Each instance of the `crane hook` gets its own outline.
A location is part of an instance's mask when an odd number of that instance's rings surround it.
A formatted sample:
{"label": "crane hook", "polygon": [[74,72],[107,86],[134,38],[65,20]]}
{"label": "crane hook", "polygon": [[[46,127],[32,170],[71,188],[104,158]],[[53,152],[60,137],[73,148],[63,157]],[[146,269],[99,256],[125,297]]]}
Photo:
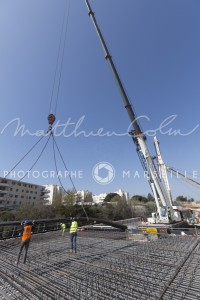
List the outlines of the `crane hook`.
{"label": "crane hook", "polygon": [[49,130],[49,132],[52,128],[53,123],[54,123],[56,118],[55,118],[54,114],[49,114],[48,116]]}

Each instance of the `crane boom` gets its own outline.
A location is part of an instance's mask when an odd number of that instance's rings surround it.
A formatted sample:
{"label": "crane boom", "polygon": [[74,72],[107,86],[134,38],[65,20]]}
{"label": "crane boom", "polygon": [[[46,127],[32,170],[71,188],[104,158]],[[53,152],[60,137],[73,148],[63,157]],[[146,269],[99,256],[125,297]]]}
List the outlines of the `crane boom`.
{"label": "crane boom", "polygon": [[154,138],[154,143],[157,155],[158,166],[160,171],[161,181],[162,179],[165,185],[165,188],[168,194],[168,196],[170,200],[171,206],[172,204],[172,197],[171,192],[167,175],[167,168],[165,164],[161,155],[160,146],[159,147],[159,142],[156,136]]}
{"label": "crane boom", "polygon": [[191,178],[188,177],[184,174],[179,171],[178,171],[171,167],[167,166],[166,165],[166,170],[170,173],[171,173],[177,177],[178,179],[179,175],[181,179],[186,182],[197,188],[200,188],[200,183]]}
{"label": "crane boom", "polygon": [[148,180],[152,189],[156,203],[159,217],[158,216],[157,222],[164,223],[170,223],[174,218],[174,212],[170,200],[171,200],[162,184],[158,175],[158,172],[154,164],[154,162],[146,144],[146,137],[142,132],[131,104],[126,93],[120,78],[106,44],[93,12],[90,5],[89,0],[85,0],[86,5],[91,19],[95,28],[101,43],[105,56],[105,58],[108,62],[111,68],[113,75],[118,87],[125,107],[130,118],[133,129],[131,132],[131,136],[136,146],[137,151],[140,157],[142,165],[148,173]]}

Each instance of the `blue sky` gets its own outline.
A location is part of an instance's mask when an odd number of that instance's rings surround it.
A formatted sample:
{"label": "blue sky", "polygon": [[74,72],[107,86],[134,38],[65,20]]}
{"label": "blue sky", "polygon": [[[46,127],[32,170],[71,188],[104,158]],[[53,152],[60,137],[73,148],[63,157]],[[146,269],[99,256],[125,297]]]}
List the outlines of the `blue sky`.
{"label": "blue sky", "polygon": [[[143,175],[143,171],[135,150],[135,146],[126,133],[130,122],[108,64],[104,58],[104,54],[83,0],[28,0],[0,0],[0,35],[1,39],[0,56],[0,93],[1,105],[0,132],[1,144],[0,151],[1,163],[0,176],[12,168],[39,138],[35,134],[40,130],[46,131],[48,127],[47,119],[53,90],[52,107],[51,112],[55,114],[55,107],[57,98],[56,124],[64,124],[56,130],[56,141],[69,170],[77,174],[72,178],[77,189],[88,189],[94,193],[111,192],[121,188],[129,192],[131,196],[135,194],[147,195],[151,190]],[[200,2],[196,0],[100,0],[90,0],[91,5],[130,100],[138,117],[143,131],[147,133],[147,144],[153,156],[155,153],[151,133],[156,132],[160,144],[163,157],[167,165],[189,173],[195,172],[198,180],[200,174],[199,157],[200,141],[199,137],[200,60],[200,40],[199,36],[200,20]],[[59,185],[59,181],[49,173],[55,170],[53,157],[52,141],[32,171],[38,171],[24,180],[40,184],[54,183]],[[115,179],[107,185],[98,184],[93,178],[92,171],[95,165],[100,162],[108,162],[115,168]],[[174,177],[170,181],[173,196],[182,195],[200,200],[199,191]],[[44,146],[46,138],[34,150],[16,169],[15,178],[20,170],[29,170]],[[62,52],[58,55],[64,13],[69,9],[69,13],[65,48],[61,70]],[[23,125],[33,135],[16,133],[17,125]],[[62,182],[66,189],[72,188],[70,180],[63,175]],[[61,161],[57,155],[59,170],[65,174]],[[96,134],[101,127],[104,137]],[[61,71],[58,99],[56,96]],[[48,176],[42,176],[42,171],[48,171]],[[62,51],[64,39],[62,34],[61,45]],[[54,90],[53,83],[55,74],[56,78]],[[64,137],[64,125],[68,123],[66,128]],[[165,127],[167,120],[172,121]],[[58,69],[55,73],[58,57]]]}

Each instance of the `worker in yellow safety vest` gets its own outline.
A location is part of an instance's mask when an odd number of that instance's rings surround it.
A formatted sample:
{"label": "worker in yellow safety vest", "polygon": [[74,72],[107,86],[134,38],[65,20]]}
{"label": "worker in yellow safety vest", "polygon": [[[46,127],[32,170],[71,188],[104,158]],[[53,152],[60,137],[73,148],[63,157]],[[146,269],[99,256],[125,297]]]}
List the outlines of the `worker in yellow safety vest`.
{"label": "worker in yellow safety vest", "polygon": [[23,226],[21,231],[22,235],[22,238],[20,250],[18,256],[16,263],[18,265],[23,248],[25,248],[25,250],[23,262],[25,265],[27,256],[30,240],[31,240],[31,236],[34,225],[34,221],[33,221],[26,220],[22,222],[22,226]]}
{"label": "worker in yellow safety vest", "polygon": [[62,237],[64,238],[66,231],[66,224],[64,223],[60,223],[60,227],[62,232]]}
{"label": "worker in yellow safety vest", "polygon": [[73,250],[76,254],[76,245],[77,235],[78,227],[77,218],[75,217],[73,217],[72,222],[70,227],[70,231],[71,245],[71,252],[73,252]]}

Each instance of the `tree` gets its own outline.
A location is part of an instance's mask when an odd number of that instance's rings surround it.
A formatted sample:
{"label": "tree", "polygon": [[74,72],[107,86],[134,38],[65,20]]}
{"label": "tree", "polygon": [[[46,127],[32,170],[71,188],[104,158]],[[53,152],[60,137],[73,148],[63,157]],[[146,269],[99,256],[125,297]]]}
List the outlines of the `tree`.
{"label": "tree", "polygon": [[122,197],[118,196],[120,197],[116,203],[116,205],[114,207],[114,220],[118,220],[130,218],[132,217],[132,213],[130,205],[128,205],[126,200],[121,198]]}
{"label": "tree", "polygon": [[110,202],[113,197],[118,196],[120,196],[116,193],[111,193],[107,194],[107,195],[104,200],[104,202]]}
{"label": "tree", "polygon": [[114,212],[113,205],[109,203],[106,203],[106,205],[103,205],[102,208],[102,215],[104,219],[106,219],[113,220],[114,216]]}
{"label": "tree", "polygon": [[115,196],[111,198],[110,202],[115,203],[116,202],[120,202],[118,201],[122,200],[122,197],[117,194]]}
{"label": "tree", "polygon": [[62,206],[62,193],[60,192],[56,192],[53,197],[52,204],[54,208],[56,208]]}
{"label": "tree", "polygon": [[76,194],[75,192],[71,190],[67,190],[67,191],[63,199],[63,204],[67,206],[71,206],[75,205],[76,201]]}
{"label": "tree", "polygon": [[[103,210],[102,207],[96,204],[92,205],[88,205],[84,207],[88,217],[97,218],[104,218],[103,214]],[[86,217],[82,207],[78,206],[80,207],[78,214],[80,216]]]}
{"label": "tree", "polygon": [[188,202],[194,202],[194,200],[195,199],[192,198],[188,199]]}
{"label": "tree", "polygon": [[188,198],[187,200],[187,197],[182,196],[178,196],[177,198],[176,196],[176,201],[187,202]]}
{"label": "tree", "polygon": [[144,203],[148,202],[148,199],[146,197],[139,195],[135,195],[130,199],[131,203],[134,202]]}
{"label": "tree", "polygon": [[55,213],[52,207],[53,206],[47,205],[31,206],[28,204],[26,204],[22,206],[15,211],[15,219],[17,220],[21,220],[28,219],[33,220],[42,219],[51,218],[55,217]]}
{"label": "tree", "polygon": [[72,216],[72,217],[76,215],[76,205],[75,207],[76,201],[76,197],[77,199],[75,191],[71,190],[67,190],[67,192],[63,199],[64,211],[65,215],[68,216]]}
{"label": "tree", "polygon": [[60,192],[56,192],[53,198],[52,205],[53,210],[54,210],[56,217],[62,217],[64,214],[64,207],[62,201],[63,200],[62,193]]}
{"label": "tree", "polygon": [[147,197],[148,201],[154,201],[156,199],[149,193]]}
{"label": "tree", "polygon": [[0,220],[3,221],[14,221],[15,219],[15,215],[13,211],[1,211],[0,214]]}
{"label": "tree", "polygon": [[89,202],[89,203],[93,202],[92,192],[86,191],[85,197],[84,198],[84,202]]}

